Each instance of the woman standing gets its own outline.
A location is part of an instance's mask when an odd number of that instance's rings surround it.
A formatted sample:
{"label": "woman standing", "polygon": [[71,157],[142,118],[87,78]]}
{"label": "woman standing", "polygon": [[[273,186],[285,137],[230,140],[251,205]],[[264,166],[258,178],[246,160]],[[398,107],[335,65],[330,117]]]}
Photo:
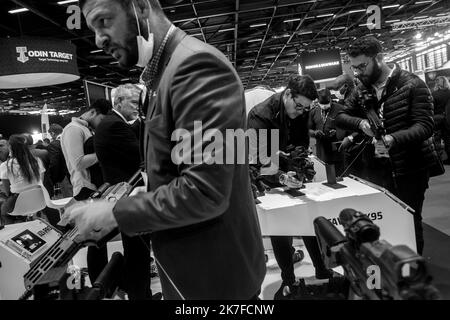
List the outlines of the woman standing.
{"label": "woman standing", "polygon": [[0,176],[5,192],[8,197],[2,205],[1,210],[1,217],[5,224],[11,224],[18,220],[7,214],[13,211],[19,193],[36,185],[42,185],[45,169],[41,160],[32,155],[26,143],[26,138],[22,135],[12,135],[9,140],[9,146],[10,158],[0,165]]}

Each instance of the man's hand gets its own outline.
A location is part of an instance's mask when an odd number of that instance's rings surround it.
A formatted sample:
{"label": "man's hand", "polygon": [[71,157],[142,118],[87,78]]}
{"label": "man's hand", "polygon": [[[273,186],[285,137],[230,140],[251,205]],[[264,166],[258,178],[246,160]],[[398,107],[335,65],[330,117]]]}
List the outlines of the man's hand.
{"label": "man's hand", "polygon": [[104,237],[117,227],[118,225],[113,214],[113,209],[116,203],[114,202],[103,200],[98,200],[94,201],[82,202],[74,205],[67,209],[65,215],[68,215],[68,220],[73,222],[77,228],[82,240],[92,240],[97,241]]}
{"label": "man's hand", "polygon": [[314,131],[314,136],[316,139],[320,139],[324,138],[325,135],[323,131],[319,130],[315,130],[317,131]]}
{"label": "man's hand", "polygon": [[393,145],[395,142],[394,138],[390,135],[386,135],[385,137],[384,135],[384,143],[385,143],[387,148],[390,149]]}
{"label": "man's hand", "polygon": [[298,189],[302,187],[303,183],[296,178],[295,179],[295,174],[297,174],[293,171],[289,171],[288,173],[280,175],[280,183],[286,186],[291,189]]}
{"label": "man's hand", "polygon": [[375,135],[372,130],[369,123],[366,119],[364,119],[360,122],[359,126],[359,130],[360,129],[367,135],[371,137],[374,137]]}
{"label": "man's hand", "polygon": [[333,129],[331,130],[327,133],[327,137],[330,139],[332,139],[336,137],[336,131],[337,130]]}
{"label": "man's hand", "polygon": [[348,136],[344,138],[338,150],[338,152],[344,151],[348,150],[348,149],[353,143],[353,142]]}

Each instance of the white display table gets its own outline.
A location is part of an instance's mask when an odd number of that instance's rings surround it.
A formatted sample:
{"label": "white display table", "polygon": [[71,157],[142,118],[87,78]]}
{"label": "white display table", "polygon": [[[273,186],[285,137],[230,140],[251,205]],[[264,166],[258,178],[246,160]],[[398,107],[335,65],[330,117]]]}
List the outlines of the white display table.
{"label": "white display table", "polygon": [[304,184],[306,188],[299,190],[306,195],[295,198],[287,194],[280,188],[271,190],[264,196],[257,198],[261,203],[257,205],[258,216],[263,236],[276,235],[309,236],[315,235],[313,221],[316,217],[323,216],[333,222],[342,233],[343,229],[338,220],[339,213],[346,208],[352,208],[367,214],[380,228],[381,234],[380,238],[394,245],[404,244],[416,251],[413,215],[408,211],[408,207],[385,190],[362,180],[353,177],[345,179],[339,183],[347,187],[340,189],[333,189],[318,182]]}

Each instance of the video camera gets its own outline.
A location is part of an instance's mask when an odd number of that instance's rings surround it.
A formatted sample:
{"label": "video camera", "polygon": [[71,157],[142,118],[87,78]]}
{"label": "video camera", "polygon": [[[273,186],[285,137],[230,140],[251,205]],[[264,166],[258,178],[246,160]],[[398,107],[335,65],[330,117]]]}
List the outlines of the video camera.
{"label": "video camera", "polygon": [[[116,236],[119,232],[117,228],[98,241],[88,240],[82,240],[78,232],[78,228],[69,225],[66,216],[63,215],[59,225],[63,225],[64,232],[58,240],[32,265],[30,269],[24,276],[25,287],[27,291],[21,298],[25,299],[31,294],[31,290],[38,284],[48,283],[54,281],[58,281],[65,272],[67,264],[83,246],[94,246],[101,247]],[[105,199],[109,201],[116,201],[129,196],[132,191],[143,180],[140,170],[131,177],[128,182],[124,182],[111,186],[107,184],[102,185],[99,189],[91,195],[90,199]],[[70,201],[65,208],[68,208],[73,205],[74,201]]]}
{"label": "video camera", "polygon": [[344,270],[344,274],[350,285],[352,291],[349,298],[359,298],[371,300],[435,300],[440,298],[438,291],[431,284],[432,279],[427,270],[425,259],[417,254],[411,249],[404,245],[391,246],[387,241],[379,240],[380,230],[366,215],[353,209],[345,209],[340,213],[339,218],[344,228],[345,236],[327,219],[323,217],[319,217],[314,220],[315,231],[326,267],[331,268],[342,266]]}

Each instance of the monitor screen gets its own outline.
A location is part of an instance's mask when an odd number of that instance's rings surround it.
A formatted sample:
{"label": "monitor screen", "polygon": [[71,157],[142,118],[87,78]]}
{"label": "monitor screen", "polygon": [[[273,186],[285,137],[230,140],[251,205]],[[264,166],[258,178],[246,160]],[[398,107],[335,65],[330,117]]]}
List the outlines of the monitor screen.
{"label": "monitor screen", "polygon": [[88,81],[84,81],[85,93],[87,98],[87,102],[89,106],[93,104],[96,100],[101,99],[105,99],[111,101],[111,91],[114,87],[107,86],[100,84]]}

